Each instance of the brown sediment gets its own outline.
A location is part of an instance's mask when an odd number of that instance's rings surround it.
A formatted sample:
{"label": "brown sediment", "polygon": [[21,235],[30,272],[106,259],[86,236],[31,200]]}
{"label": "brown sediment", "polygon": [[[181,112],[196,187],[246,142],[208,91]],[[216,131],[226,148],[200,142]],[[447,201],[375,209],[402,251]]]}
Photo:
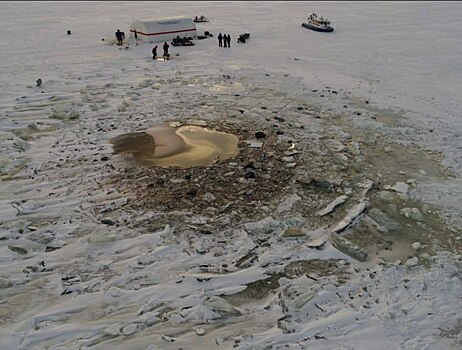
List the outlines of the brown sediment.
{"label": "brown sediment", "polygon": [[131,153],[139,164],[149,166],[172,167],[178,167],[187,168],[197,166],[209,166],[217,161],[225,160],[238,154],[238,138],[232,134],[195,126],[184,126],[177,128],[162,125],[150,128],[144,132],[124,134],[112,139],[115,154],[124,153]]}
{"label": "brown sediment", "polygon": [[153,137],[145,132],[134,132],[117,136],[111,140],[113,147],[114,154],[131,153],[135,156],[144,155],[154,155],[156,147]]}
{"label": "brown sediment", "polygon": [[146,133],[151,136],[155,140],[156,148],[154,154],[146,154],[144,158],[163,158],[175,155],[185,151],[188,149],[187,145],[185,141],[181,136],[177,134],[177,130],[175,128],[168,126],[156,126],[146,130]]}
{"label": "brown sediment", "polygon": [[158,157],[145,160],[148,164],[158,166],[173,166],[186,168],[194,166],[207,166],[212,164],[217,161],[225,160],[238,154],[238,138],[231,134],[208,129],[196,126],[185,126],[177,129],[176,133],[184,142],[182,149],[170,156]]}
{"label": "brown sediment", "polygon": [[[189,167],[179,166],[170,167],[164,166],[131,166],[121,172],[115,172],[106,185],[121,188],[125,192],[137,199],[130,204],[134,208],[173,210],[187,209],[192,212],[203,213],[205,209],[220,211],[234,210],[239,212],[243,211],[251,215],[260,215],[262,208],[281,195],[294,174],[294,168],[287,167],[286,162],[281,161],[289,146],[282,142],[278,142],[277,135],[263,128],[267,134],[263,140],[260,148],[249,147],[246,142],[238,142],[236,146],[236,156],[205,166],[193,166]],[[245,129],[240,125],[232,125],[221,122],[216,124],[211,123],[207,129],[201,128],[201,132],[209,133],[209,139],[219,136],[217,129],[224,135],[232,136],[231,141],[239,139],[246,140],[254,138],[256,132],[263,129],[248,122]],[[181,133],[190,138],[199,137],[200,133],[193,133],[199,129],[188,126],[181,129]],[[178,159],[174,156],[163,158],[151,158],[147,160],[148,164],[158,160]],[[213,198],[209,201],[203,199],[206,194]],[[234,143],[225,140],[228,144],[234,147]],[[143,177],[146,181],[136,181]]]}

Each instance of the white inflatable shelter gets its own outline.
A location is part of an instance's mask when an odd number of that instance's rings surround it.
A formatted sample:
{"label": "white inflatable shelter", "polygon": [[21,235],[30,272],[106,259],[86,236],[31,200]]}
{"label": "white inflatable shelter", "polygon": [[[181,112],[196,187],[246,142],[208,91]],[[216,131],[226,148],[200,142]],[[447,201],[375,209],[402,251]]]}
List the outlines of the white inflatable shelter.
{"label": "white inflatable shelter", "polygon": [[130,38],[135,38],[135,33],[138,40],[145,42],[157,42],[168,41],[178,36],[182,38],[185,37],[190,37],[197,38],[196,24],[194,23],[192,18],[184,17],[169,17],[171,18],[142,19],[134,21],[130,26]]}

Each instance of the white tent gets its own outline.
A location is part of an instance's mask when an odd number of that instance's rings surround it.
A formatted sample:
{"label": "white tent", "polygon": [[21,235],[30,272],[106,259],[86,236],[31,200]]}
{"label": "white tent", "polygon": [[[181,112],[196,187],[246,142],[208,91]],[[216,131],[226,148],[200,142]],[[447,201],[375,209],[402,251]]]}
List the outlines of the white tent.
{"label": "white tent", "polygon": [[178,36],[182,38],[185,37],[190,37],[197,38],[196,24],[194,23],[192,18],[184,17],[171,17],[169,18],[147,19],[141,19],[133,22],[130,26],[130,38],[134,38],[137,37],[137,39],[145,42],[157,42],[168,41]]}

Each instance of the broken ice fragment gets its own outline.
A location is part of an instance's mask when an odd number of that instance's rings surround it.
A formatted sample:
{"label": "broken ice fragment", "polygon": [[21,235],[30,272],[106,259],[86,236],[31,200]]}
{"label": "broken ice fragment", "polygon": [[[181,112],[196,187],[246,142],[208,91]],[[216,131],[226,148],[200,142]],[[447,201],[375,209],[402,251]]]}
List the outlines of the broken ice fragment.
{"label": "broken ice fragment", "polygon": [[21,255],[25,255],[27,254],[27,250],[21,247],[17,246],[8,246],[9,249],[14,252]]}
{"label": "broken ice fragment", "polygon": [[306,292],[308,293],[303,294],[293,301],[293,305],[295,310],[299,310],[307,303],[311,300],[316,296],[316,293],[312,291]]}
{"label": "broken ice fragment", "polygon": [[400,193],[406,194],[407,193],[409,189],[409,185],[405,183],[401,182],[397,182],[393,187],[390,187],[390,189]]}
{"label": "broken ice fragment", "polygon": [[369,201],[363,200],[358,204],[349,210],[349,211],[345,217],[333,228],[332,232],[337,233],[342,231],[350,225],[369,205]]}
{"label": "broken ice fragment", "polygon": [[379,194],[380,198],[384,201],[392,201],[394,199],[394,195],[389,191],[381,191]]}
{"label": "broken ice fragment", "polygon": [[418,258],[416,257],[414,257],[406,261],[406,266],[408,267],[412,267],[418,265]]}
{"label": "broken ice fragment", "polygon": [[362,196],[365,197],[369,190],[373,187],[374,183],[372,180],[368,180],[358,186],[364,188],[363,193],[362,191]]}
{"label": "broken ice fragment", "polygon": [[250,148],[261,148],[263,146],[263,142],[255,140],[246,140],[243,142],[246,142]]}
{"label": "broken ice fragment", "polygon": [[117,336],[121,334],[120,330],[120,326],[116,325],[111,325],[113,326],[110,326],[104,330],[104,333],[109,335],[112,336]]}
{"label": "broken ice fragment", "polygon": [[411,208],[410,211],[410,217],[416,221],[424,221],[424,219],[423,215],[418,208]]}
{"label": "broken ice fragment", "polygon": [[406,217],[408,218],[412,218],[413,220],[421,222],[422,221],[424,221],[424,218],[422,214],[419,209],[415,208],[404,208],[399,212],[402,214]]}
{"label": "broken ice fragment", "polygon": [[357,245],[349,240],[333,232],[330,237],[334,247],[343,253],[357,260],[362,262],[366,261],[367,257],[367,252]]}
{"label": "broken ice fragment", "polygon": [[306,235],[306,234],[302,229],[295,227],[291,227],[293,228],[288,228],[284,231],[283,236],[284,237],[290,238],[293,237],[302,237]]}
{"label": "broken ice fragment", "polygon": [[175,338],[165,335],[162,335],[161,338],[162,339],[168,342],[174,342],[175,340]]}
{"label": "broken ice fragment", "polygon": [[205,329],[202,327],[198,327],[195,329],[195,333],[200,336],[204,335],[205,333]]}
{"label": "broken ice fragment", "polygon": [[345,202],[348,197],[346,195],[342,195],[338,197],[324,208],[324,209],[320,210],[315,214],[322,217],[326,215],[331,212],[339,205]]}
{"label": "broken ice fragment", "polygon": [[133,334],[135,333],[137,329],[137,325],[135,324],[130,324],[123,328],[123,331],[124,335],[128,336]]}
{"label": "broken ice fragment", "polygon": [[12,284],[10,280],[5,278],[0,277],[0,289],[4,288],[8,288],[12,286]]}
{"label": "broken ice fragment", "polygon": [[241,312],[236,308],[230,304],[224,299],[220,297],[216,296],[209,296],[211,297],[207,297],[203,303],[206,306],[210,308],[214,311],[222,315],[223,316],[237,316],[241,314]]}
{"label": "broken ice fragment", "polygon": [[387,231],[391,231],[398,230],[399,228],[399,224],[394,221],[387,216],[384,212],[379,209],[375,208],[372,208],[368,213],[371,218],[377,222],[380,226],[384,227]]}

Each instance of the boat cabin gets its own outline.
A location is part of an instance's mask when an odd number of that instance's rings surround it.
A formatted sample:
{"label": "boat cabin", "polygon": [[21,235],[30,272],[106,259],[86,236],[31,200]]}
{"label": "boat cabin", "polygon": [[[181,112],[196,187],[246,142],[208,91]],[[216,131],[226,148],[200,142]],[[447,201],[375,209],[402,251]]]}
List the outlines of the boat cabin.
{"label": "boat cabin", "polygon": [[328,19],[326,19],[321,16],[320,15],[319,19],[316,13],[310,13],[308,17],[308,22],[310,22],[319,25],[328,27],[332,24],[331,23]]}

